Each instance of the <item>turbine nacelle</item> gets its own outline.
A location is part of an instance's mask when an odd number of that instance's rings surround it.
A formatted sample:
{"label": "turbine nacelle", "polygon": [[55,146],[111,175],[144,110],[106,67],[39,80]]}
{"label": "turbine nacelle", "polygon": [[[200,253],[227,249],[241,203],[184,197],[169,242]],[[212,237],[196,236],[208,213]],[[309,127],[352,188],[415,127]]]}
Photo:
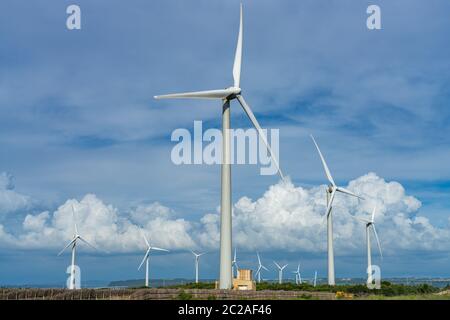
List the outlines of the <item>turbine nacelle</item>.
{"label": "turbine nacelle", "polygon": [[232,100],[237,98],[237,95],[240,95],[242,91],[241,88],[232,86],[232,87],[227,88],[225,89],[231,93],[226,99],[228,100]]}

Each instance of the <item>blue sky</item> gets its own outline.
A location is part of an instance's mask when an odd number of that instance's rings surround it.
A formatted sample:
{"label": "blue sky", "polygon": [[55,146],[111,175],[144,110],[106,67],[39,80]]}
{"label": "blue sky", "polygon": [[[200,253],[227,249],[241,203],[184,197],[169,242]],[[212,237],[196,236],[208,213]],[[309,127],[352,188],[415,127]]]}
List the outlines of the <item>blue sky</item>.
{"label": "blue sky", "polygon": [[[47,227],[58,228],[51,220],[56,212],[63,214],[66,202],[73,199],[84,205],[112,207],[117,221],[125,217],[135,217],[146,206],[153,218],[149,232],[155,228],[156,212],[170,210],[164,221],[188,233],[204,230],[204,238],[192,239],[192,247],[213,251],[215,246],[205,229],[213,224],[219,201],[219,166],[174,166],[170,160],[171,134],[176,127],[192,129],[194,120],[203,120],[206,127],[220,128],[220,106],[213,102],[152,100],[155,94],[227,87],[233,82],[231,73],[237,34],[239,1],[139,1],[5,1],[0,6],[0,167],[9,186],[0,190],[0,222],[6,235],[0,245],[0,283],[31,283],[63,281],[67,259],[53,256],[64,243],[56,244],[43,236],[40,245],[30,250],[25,249],[31,231],[42,232],[36,226],[25,228],[24,219],[48,211]],[[313,197],[316,189],[326,181],[309,133],[316,136],[337,181],[343,185],[353,180],[357,186],[369,180],[381,188],[391,181],[399,182],[406,194],[398,196],[398,203],[406,203],[404,197],[412,197],[422,204],[418,207],[409,202],[403,210],[410,220],[419,216],[428,219],[435,243],[420,248],[421,237],[417,236],[398,248],[390,247],[388,221],[383,246],[387,246],[383,267],[387,275],[448,275],[450,244],[444,245],[449,238],[450,174],[448,170],[449,145],[450,58],[448,1],[324,1],[244,1],[244,55],[241,86],[263,128],[280,128],[280,158],[283,171],[290,176],[294,186],[306,190]],[[139,264],[140,248],[129,245],[107,255],[86,252],[79,257],[88,279],[106,279],[135,278],[141,276],[133,264]],[[266,230],[274,245],[261,248],[269,264],[273,257],[293,264],[301,260],[308,274],[317,269],[325,275],[325,250],[304,244],[291,245],[308,238],[308,230],[300,228],[292,239],[279,241],[274,230]],[[233,202],[249,197],[254,204],[279,183],[277,176],[260,176],[258,165],[233,167]],[[184,247],[174,240],[154,239],[170,247],[173,254],[155,257],[155,277],[190,276],[192,270],[179,270],[175,265],[190,262]],[[363,244],[340,248],[337,239],[337,276],[360,276],[365,273]],[[241,247],[243,264],[255,265],[251,234],[238,228],[237,244]],[[82,9],[82,30],[69,32],[65,27],[66,6],[77,3]],[[382,14],[382,30],[370,31],[366,28],[366,8],[371,3],[379,4]],[[232,126],[247,128],[251,125],[240,108],[232,104]],[[205,261],[205,277],[217,277],[217,257],[212,254]],[[399,212],[399,205],[385,202],[383,214],[387,221]],[[243,217],[254,205],[245,203],[234,210]],[[369,208],[358,211],[356,204],[347,210],[352,214],[365,213]],[[7,237],[25,242],[22,247],[11,245]],[[33,265],[32,271],[23,267],[25,255]],[[363,178],[370,172],[375,172],[378,180]],[[82,202],[87,194],[94,194],[96,199]],[[95,243],[101,244],[94,234],[90,235]],[[212,218],[211,225],[205,222],[205,216]]]}

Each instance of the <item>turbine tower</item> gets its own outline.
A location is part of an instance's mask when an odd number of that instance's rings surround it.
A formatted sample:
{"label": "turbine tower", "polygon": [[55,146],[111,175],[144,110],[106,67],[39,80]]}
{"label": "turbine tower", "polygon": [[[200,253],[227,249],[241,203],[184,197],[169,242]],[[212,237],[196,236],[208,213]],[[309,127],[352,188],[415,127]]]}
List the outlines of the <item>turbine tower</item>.
{"label": "turbine tower", "polygon": [[302,284],[301,274],[300,271],[300,264],[298,264],[298,266],[297,270],[293,271],[293,272],[295,275],[295,281],[297,285]]}
{"label": "turbine tower", "polygon": [[327,220],[327,236],[328,258],[328,285],[333,286],[335,285],[335,274],[334,259],[333,236],[332,207],[336,192],[343,193],[360,199],[364,199],[363,198],[344,188],[336,185],[328,167],[324,158],[312,134],[311,137],[315,145],[318,152],[325,171],[326,176],[330,184],[329,185],[326,191],[327,197],[327,206],[325,215]]}
{"label": "turbine tower", "polygon": [[314,279],[313,286],[316,287],[317,281],[317,271],[315,271]]}
{"label": "turbine tower", "polygon": [[281,267],[277,262],[273,261],[275,265],[276,265],[279,270],[279,284],[282,284],[282,277],[284,268],[289,264],[285,264],[285,265]]}
{"label": "turbine tower", "polygon": [[199,277],[199,258],[206,253],[199,253],[201,254],[195,253],[195,252],[191,250],[192,253],[195,257],[195,283],[198,283]]}
{"label": "turbine tower", "polygon": [[267,148],[278,171],[282,179],[284,179],[277,160],[277,155],[273,154],[270,146],[267,141],[266,137],[254,114],[242,95],[242,91],[240,87],[240,82],[242,58],[243,36],[243,12],[241,3],[240,10],[240,20],[238,38],[233,68],[233,76],[234,82],[232,86],[225,89],[183,93],[155,96],[154,99],[210,99],[222,101],[222,147],[221,186],[220,251],[220,270],[219,289],[231,289],[232,285],[232,240],[231,187],[231,152],[230,129],[230,102],[235,99],[237,100],[258,132],[261,139]]}
{"label": "turbine tower", "polygon": [[78,289],[80,288],[76,288],[75,277],[75,269],[76,251],[77,241],[80,240],[85,243],[92,248],[96,250],[96,248],[83,238],[79,235],[76,222],[75,211],[73,204],[71,205],[74,227],[74,234],[72,239],[58,254],[59,257],[65,250],[71,246],[72,246],[72,251],[71,249],[72,256],[71,261],[70,278],[69,289],[73,290],[74,289]]}
{"label": "turbine tower", "polygon": [[270,271],[263,265],[262,265],[259,253],[257,253],[258,263],[258,267],[255,275],[257,276],[257,280],[259,284],[261,281],[261,270],[263,269],[267,271]]}
{"label": "turbine tower", "polygon": [[169,250],[164,249],[156,247],[151,246],[145,235],[143,235],[143,237],[147,246],[147,250],[141,263],[138,268],[139,271],[140,269],[144,263],[145,261],[146,265],[145,286],[148,287],[149,287],[149,255],[151,251],[152,250],[156,251],[160,251],[169,252]]}
{"label": "turbine tower", "polygon": [[371,249],[370,232],[370,228],[372,228],[373,233],[376,239],[381,258],[383,258],[381,246],[374,222],[376,210],[376,206],[375,206],[372,212],[371,218],[370,219],[358,218],[357,219],[365,223],[366,238],[367,248],[367,272],[368,274],[367,283],[370,284],[372,283],[372,268]]}
{"label": "turbine tower", "polygon": [[237,262],[237,251],[235,247],[233,262],[232,260],[232,276],[234,276],[236,270],[236,279],[238,276],[239,272],[239,268]]}

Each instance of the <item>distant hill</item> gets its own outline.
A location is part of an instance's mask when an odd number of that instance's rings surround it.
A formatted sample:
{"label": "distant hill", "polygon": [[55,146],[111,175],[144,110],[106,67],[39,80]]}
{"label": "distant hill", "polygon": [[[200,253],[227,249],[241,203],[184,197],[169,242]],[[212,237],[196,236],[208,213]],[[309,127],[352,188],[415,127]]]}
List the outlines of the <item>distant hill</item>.
{"label": "distant hill", "polygon": [[[161,287],[191,283],[196,280],[191,279],[178,278],[174,279],[149,279],[149,287]],[[125,280],[111,281],[108,286],[111,287],[141,287],[145,285],[145,279],[132,279],[130,280]],[[208,279],[202,279],[201,282],[213,282],[216,280]]]}

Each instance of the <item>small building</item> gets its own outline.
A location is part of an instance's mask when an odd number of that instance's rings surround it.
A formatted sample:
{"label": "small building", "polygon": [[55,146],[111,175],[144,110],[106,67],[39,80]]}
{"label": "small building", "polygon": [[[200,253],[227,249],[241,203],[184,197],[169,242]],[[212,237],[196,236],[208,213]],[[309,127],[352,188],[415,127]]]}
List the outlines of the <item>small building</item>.
{"label": "small building", "polygon": [[233,279],[233,290],[256,290],[256,283],[253,279],[252,274],[252,270],[244,269],[239,269],[238,272],[238,277]]}

